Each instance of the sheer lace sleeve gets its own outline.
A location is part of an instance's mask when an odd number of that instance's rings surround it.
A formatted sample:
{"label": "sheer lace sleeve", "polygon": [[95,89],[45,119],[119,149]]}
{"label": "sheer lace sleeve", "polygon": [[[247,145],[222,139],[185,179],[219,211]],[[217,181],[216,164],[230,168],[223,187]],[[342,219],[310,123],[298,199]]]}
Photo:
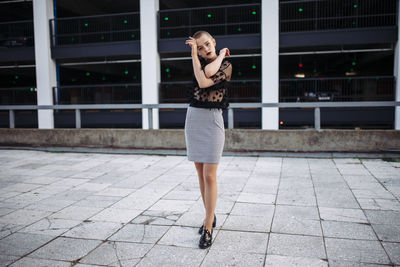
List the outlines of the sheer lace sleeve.
{"label": "sheer lace sleeve", "polygon": [[205,88],[202,88],[207,91],[212,90],[218,89],[226,87],[226,83],[230,81],[232,73],[232,66],[230,62],[224,59],[218,71],[213,75],[208,79],[210,79],[215,83],[210,86]]}
{"label": "sheer lace sleeve", "polygon": [[209,78],[211,79],[215,82],[213,83],[219,83],[223,81],[223,80],[230,81],[232,73],[232,67],[231,63],[227,60],[224,60],[221,65],[219,70],[212,76]]}

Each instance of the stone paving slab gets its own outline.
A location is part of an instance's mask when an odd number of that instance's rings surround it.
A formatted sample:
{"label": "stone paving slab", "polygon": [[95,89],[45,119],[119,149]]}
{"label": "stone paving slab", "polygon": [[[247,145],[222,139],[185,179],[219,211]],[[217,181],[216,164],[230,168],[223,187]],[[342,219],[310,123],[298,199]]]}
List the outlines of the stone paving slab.
{"label": "stone paving slab", "polygon": [[70,152],[66,153],[29,150],[4,150],[0,151],[0,266],[73,266],[82,267],[107,266],[328,266],[400,266],[400,162],[388,161],[378,158],[337,157],[333,158],[272,155],[261,157],[232,155],[222,157],[217,173],[218,195],[216,210],[217,224],[213,232],[213,246],[204,250],[198,248],[199,235],[197,231],[204,219],[205,214],[194,164],[181,155],[119,154]]}

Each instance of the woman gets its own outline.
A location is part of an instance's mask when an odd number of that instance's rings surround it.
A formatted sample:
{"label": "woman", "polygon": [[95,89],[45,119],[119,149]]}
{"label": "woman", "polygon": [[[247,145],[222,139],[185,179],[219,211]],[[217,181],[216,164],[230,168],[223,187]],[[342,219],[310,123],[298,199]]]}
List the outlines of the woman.
{"label": "woman", "polygon": [[199,230],[201,236],[199,242],[199,248],[206,248],[212,245],[212,241],[213,227],[215,227],[216,221],[215,211],[217,196],[217,184],[216,177],[218,164],[222,154],[225,138],[225,131],[222,111],[228,108],[229,104],[227,98],[227,86],[231,78],[232,70],[232,64],[224,58],[231,55],[228,48],[221,49],[218,56],[215,49],[216,41],[207,31],[198,31],[185,42],[191,46],[191,51],[194,74],[193,87],[188,91],[190,102],[186,115],[185,126],[185,137],[187,150],[188,160],[194,162],[198,175],[200,189],[204,206],[206,210],[205,220]]}

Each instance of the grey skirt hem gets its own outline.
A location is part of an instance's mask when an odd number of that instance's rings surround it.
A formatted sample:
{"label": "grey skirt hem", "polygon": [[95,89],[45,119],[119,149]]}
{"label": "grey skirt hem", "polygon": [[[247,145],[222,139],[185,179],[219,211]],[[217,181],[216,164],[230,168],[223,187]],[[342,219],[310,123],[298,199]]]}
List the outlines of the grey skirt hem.
{"label": "grey skirt hem", "polygon": [[185,124],[185,137],[187,152],[187,156],[189,161],[208,163],[219,163],[223,151],[225,139],[225,131],[223,118],[221,109],[198,108],[189,106],[187,110]]}

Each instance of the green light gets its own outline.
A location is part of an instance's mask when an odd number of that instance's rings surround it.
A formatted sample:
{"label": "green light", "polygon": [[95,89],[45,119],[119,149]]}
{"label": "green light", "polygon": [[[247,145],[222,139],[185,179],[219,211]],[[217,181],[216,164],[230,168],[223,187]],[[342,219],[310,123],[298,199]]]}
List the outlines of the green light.
{"label": "green light", "polygon": [[167,21],[168,21],[168,17],[165,17],[164,20]]}
{"label": "green light", "polygon": [[20,77],[17,75],[15,75],[15,79],[18,79]]}
{"label": "green light", "polygon": [[212,15],[210,14],[206,15],[209,17],[207,18],[211,18]]}
{"label": "green light", "polygon": [[356,64],[356,62],[353,61],[352,64],[354,67]]}
{"label": "green light", "polygon": [[353,7],[356,8],[359,6],[356,4],[354,4]]}
{"label": "green light", "polygon": [[166,76],[169,78],[171,78],[171,75],[169,74]]}
{"label": "green light", "polygon": [[254,65],[253,64],[252,69],[256,69],[256,66]]}
{"label": "green light", "polygon": [[86,76],[90,76],[90,73],[88,72],[86,72]]}
{"label": "green light", "polygon": [[381,77],[376,77],[376,80],[379,80],[380,78]]}
{"label": "green light", "polygon": [[255,15],[256,15],[256,11],[253,11],[252,14]]}
{"label": "green light", "polygon": [[135,38],[135,34],[131,34],[131,37],[134,38]]}
{"label": "green light", "polygon": [[125,76],[126,75],[129,73],[128,70],[125,70],[124,74],[125,72]]}
{"label": "green light", "polygon": [[239,27],[237,30],[240,32],[243,30]]}
{"label": "green light", "polygon": [[127,20],[124,20],[124,24],[127,24]]}
{"label": "green light", "polygon": [[75,41],[75,39],[73,38],[70,40]]}
{"label": "green light", "polygon": [[239,71],[238,74],[240,76],[243,74]]}
{"label": "green light", "polygon": [[171,71],[170,70],[169,68],[165,68],[167,69],[165,70],[167,73]]}
{"label": "green light", "polygon": [[299,8],[298,11],[301,12],[304,10],[301,8]]}
{"label": "green light", "polygon": [[106,79],[105,75],[104,77],[103,75],[102,80],[105,81]]}
{"label": "green light", "polygon": [[30,91],[33,92],[34,90],[34,88],[30,88]]}
{"label": "green light", "polygon": [[85,23],[84,26],[87,27],[88,27],[88,23]]}
{"label": "green light", "polygon": [[128,88],[128,86],[129,85],[125,84],[125,88]]}
{"label": "green light", "polygon": [[246,83],[245,79],[243,82],[242,80],[242,84],[246,84]]}
{"label": "green light", "polygon": [[72,78],[71,81],[74,82],[76,81],[76,78]]}
{"label": "green light", "polygon": [[352,24],[355,25],[357,23],[354,21],[352,21]]}
{"label": "green light", "polygon": [[314,69],[313,72],[316,73],[317,71],[318,70]]}
{"label": "green light", "polygon": [[167,35],[170,35],[170,32],[167,32]]}

